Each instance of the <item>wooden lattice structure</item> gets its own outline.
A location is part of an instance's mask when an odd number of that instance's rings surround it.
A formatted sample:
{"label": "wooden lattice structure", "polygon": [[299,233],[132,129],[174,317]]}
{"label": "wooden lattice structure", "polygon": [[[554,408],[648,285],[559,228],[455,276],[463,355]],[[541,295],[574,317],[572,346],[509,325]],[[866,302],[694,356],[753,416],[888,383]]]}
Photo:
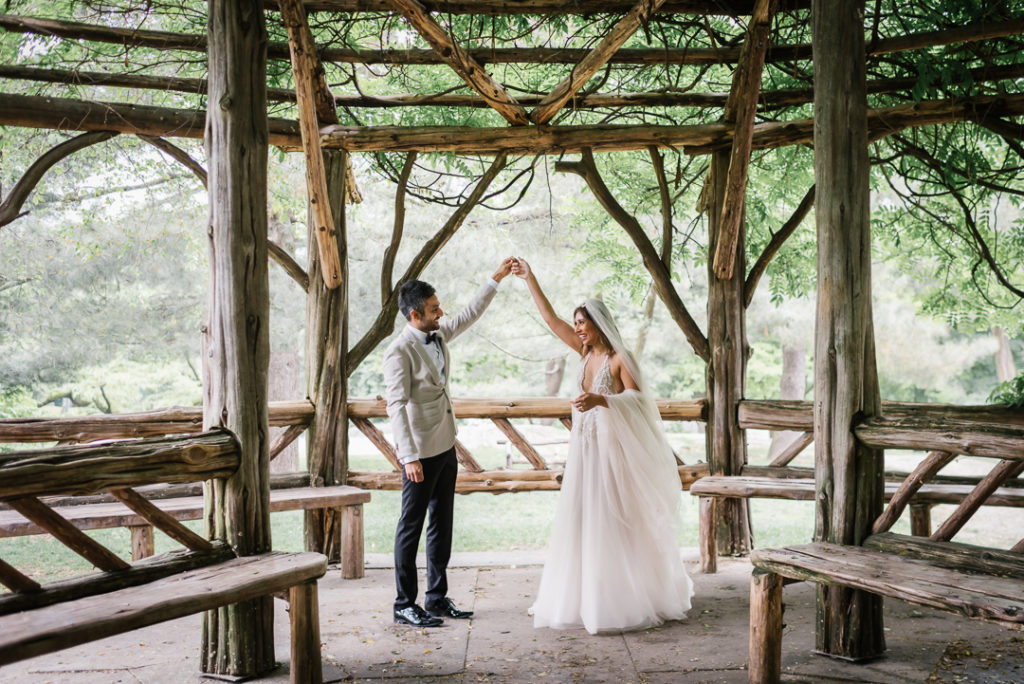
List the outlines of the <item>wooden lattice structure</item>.
{"label": "wooden lattice structure", "polygon": [[[10,222],[45,171],[66,155],[119,134],[139,135],[194,171],[210,188],[213,270],[231,283],[209,312],[204,428],[228,428],[240,442],[242,465],[217,494],[215,530],[244,556],[269,549],[266,500],[269,457],[307,430],[310,484],[335,485],[348,480],[347,437],[350,420],[388,454],[388,442],[368,420],[378,413],[348,396],[347,378],[396,325],[398,281],[417,276],[453,235],[506,167],[519,155],[563,155],[555,169],[578,174],[635,245],[657,293],[695,354],[706,363],[706,402],[695,415],[706,422],[708,471],[715,476],[740,476],[746,462],[743,414],[758,407],[744,398],[747,356],[745,310],[775,253],[815,206],[818,231],[818,313],[814,407],[800,406],[800,421],[763,421],[757,426],[807,431],[798,448],[814,443],[818,541],[851,544],[864,539],[883,505],[881,448],[902,443],[949,453],[971,453],[945,430],[946,417],[908,407],[909,418],[888,416],[879,398],[871,315],[868,144],[917,127],[967,122],[993,133],[1020,155],[1024,16],[1006,3],[983,3],[966,24],[951,12],[915,15],[917,31],[903,30],[902,3],[846,0],[431,0],[286,0],[259,2],[212,0],[205,11],[185,2],[150,3],[198,28],[190,33],[67,18],[18,15],[16,1],[0,19],[7,35],[58,38],[91,46],[119,46],[128,65],[136,54],[166,54],[165,62],[206,62],[204,74],[130,73],[17,64],[0,66],[0,77],[13,86],[0,95],[0,124],[81,132],[30,168],[0,206],[0,226]],[[405,153],[398,177],[394,237],[382,258],[380,314],[359,341],[349,340],[345,205],[359,196],[349,154]],[[266,259],[278,262],[307,293],[307,403],[289,428],[274,445],[267,444],[266,357],[266,318]],[[670,275],[673,201],[662,156],[667,147],[707,160],[702,206],[709,225],[707,330],[701,330]],[[487,157],[490,164],[449,219],[395,278],[407,187],[417,155],[440,153]],[[813,143],[816,181],[752,266],[746,264],[745,198],[751,154]],[[303,153],[307,165],[310,259],[305,267],[266,239],[266,147]],[[872,655],[879,645],[880,613],[870,595],[823,590],[818,648],[852,658]],[[594,154],[630,150],[649,157],[661,198],[663,229],[658,245],[603,181]],[[439,92],[363,93],[353,65],[408,69],[447,64],[448,84]],[[726,496],[713,510],[724,554],[750,550],[746,501]],[[67,86],[172,93],[176,107],[34,93],[34,88]],[[913,66],[923,57],[968,60],[955,95],[924,87]],[[541,460],[529,459],[537,476],[519,476],[516,486],[475,471],[472,455],[462,452],[462,463],[479,492],[542,488],[557,480]],[[471,126],[382,125],[405,110],[429,107],[464,113]],[[338,525],[329,511],[308,512],[306,547],[336,556]],[[245,626],[210,634],[212,652],[229,633],[237,642],[266,644],[266,620],[228,612],[222,618]],[[1019,423],[997,421],[977,428],[1008,451],[1024,445]],[[483,410],[525,454],[531,450],[509,421],[516,400]],[[520,17],[532,30],[511,37],[479,31],[489,17]],[[167,138],[206,138],[210,169],[204,169]],[[260,671],[263,657],[210,667],[235,674]],[[132,436],[137,419],[127,420],[105,436]],[[803,87],[772,88],[780,74],[793,74]],[[905,76],[877,76],[879,64],[898,64]],[[291,88],[267,87],[268,74],[284,80],[290,64]],[[376,487],[388,477],[380,473],[359,476]],[[706,83],[727,85],[727,93],[696,88]],[[1008,465],[1001,484],[1020,483]],[[639,93],[622,89],[634,81],[650,88]],[[513,85],[517,73],[543,75]],[[565,408],[548,408],[553,418],[566,418]],[[0,437],[22,427],[0,425]],[[94,440],[100,427],[81,433]]]}

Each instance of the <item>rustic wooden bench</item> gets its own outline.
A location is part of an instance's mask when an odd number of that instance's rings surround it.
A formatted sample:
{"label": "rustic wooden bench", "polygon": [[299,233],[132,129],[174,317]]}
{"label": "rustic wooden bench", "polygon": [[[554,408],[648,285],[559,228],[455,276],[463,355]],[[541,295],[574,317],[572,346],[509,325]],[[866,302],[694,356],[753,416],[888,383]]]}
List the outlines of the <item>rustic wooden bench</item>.
{"label": "rustic wooden bench", "polygon": [[1024,630],[1024,538],[1007,551],[953,542],[952,538],[981,506],[1007,496],[1001,486],[1024,472],[1024,449],[1010,444],[1005,454],[976,454],[1000,459],[996,466],[965,494],[959,493],[959,506],[929,538],[893,534],[889,531],[907,505],[918,497],[953,497],[948,491],[930,492],[928,482],[955,457],[947,452],[931,452],[887,497],[890,503],[872,525],[871,533],[860,546],[820,542],[778,549],[755,550],[750,556],[754,569],[751,582],[749,682],[761,684],[778,682],[781,674],[781,647],[783,624],[782,588],[784,579],[851,588]]}
{"label": "rustic wooden bench", "polygon": [[[717,530],[713,522],[715,518],[714,507],[717,500],[724,498],[760,498],[790,500],[813,501],[815,496],[814,477],[795,477],[785,476],[799,471],[793,468],[774,468],[766,466],[746,467],[742,472],[770,473],[777,470],[779,476],[753,475],[719,476],[705,476],[695,481],[690,487],[690,494],[699,497],[699,541],[702,557],[702,565],[706,572],[715,572],[713,559],[717,554]],[[977,481],[970,482],[968,478],[949,478],[949,481],[931,482],[920,487],[909,502],[911,535],[927,538],[931,533],[931,510],[937,504],[959,504],[974,491]],[[1003,486],[994,491],[985,502],[986,506],[1024,507],[1024,486]],[[894,481],[892,474],[885,483],[884,496],[887,503],[899,489],[902,479]],[[1004,484],[1019,484],[1015,481]]]}
{"label": "rustic wooden bench", "polygon": [[[270,512],[330,508],[339,511],[342,526],[341,555],[342,578],[348,579],[364,577],[364,546],[362,505],[370,501],[371,496],[368,491],[349,486],[329,486],[272,489],[270,493]],[[136,561],[154,555],[154,526],[146,519],[120,501],[77,504],[63,498],[58,506],[53,506],[52,510],[81,530],[127,527],[131,534],[132,560]],[[161,510],[178,521],[203,519],[204,503],[201,495],[150,500]],[[42,534],[46,531],[15,510],[0,510],[0,538]]]}
{"label": "rustic wooden bench", "polygon": [[[0,665],[39,655],[195,613],[286,592],[290,602],[291,640],[291,682],[318,682],[322,681],[317,592],[317,581],[326,571],[326,557],[317,553],[266,553],[238,558],[228,545],[201,537],[135,491],[134,487],[160,483],[174,483],[230,477],[240,465],[238,442],[227,431],[217,430],[199,435],[142,440],[113,444],[61,447],[0,455],[0,501],[92,563],[100,572],[42,585],[0,559],[0,580],[11,592],[0,596]],[[42,501],[45,496],[90,495],[107,491],[142,520],[160,529],[185,548],[130,564],[104,547]]]}

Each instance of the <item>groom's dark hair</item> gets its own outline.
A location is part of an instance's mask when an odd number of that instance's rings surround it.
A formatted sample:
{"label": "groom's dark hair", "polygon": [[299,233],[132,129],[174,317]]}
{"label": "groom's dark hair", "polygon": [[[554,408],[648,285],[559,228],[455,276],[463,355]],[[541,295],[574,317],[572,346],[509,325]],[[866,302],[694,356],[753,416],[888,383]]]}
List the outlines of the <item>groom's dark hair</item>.
{"label": "groom's dark hair", "polygon": [[414,310],[421,314],[421,317],[425,312],[425,301],[436,293],[435,288],[425,282],[417,280],[410,280],[403,283],[399,290],[399,303],[400,311],[407,320],[411,320],[411,312]]}

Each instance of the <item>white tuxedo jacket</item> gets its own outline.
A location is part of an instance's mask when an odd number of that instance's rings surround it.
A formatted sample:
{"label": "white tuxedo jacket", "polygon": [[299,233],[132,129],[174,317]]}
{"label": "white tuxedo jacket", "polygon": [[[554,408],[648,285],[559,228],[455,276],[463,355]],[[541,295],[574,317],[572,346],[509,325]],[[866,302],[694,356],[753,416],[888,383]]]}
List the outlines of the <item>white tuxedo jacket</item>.
{"label": "white tuxedo jacket", "polygon": [[497,292],[490,283],[482,288],[468,305],[455,316],[442,318],[438,331],[446,373],[444,383],[426,347],[407,325],[386,351],[383,363],[387,408],[401,463],[437,456],[454,446],[456,433],[455,418],[447,381],[451,374],[448,343],[464,331],[481,316]]}

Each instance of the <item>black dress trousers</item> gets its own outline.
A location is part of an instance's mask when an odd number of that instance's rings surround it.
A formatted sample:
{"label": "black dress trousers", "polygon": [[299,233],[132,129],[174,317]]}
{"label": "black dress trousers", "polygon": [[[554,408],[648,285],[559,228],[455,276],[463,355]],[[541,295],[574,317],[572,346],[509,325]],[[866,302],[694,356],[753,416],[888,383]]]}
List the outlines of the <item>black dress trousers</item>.
{"label": "black dress trousers", "polygon": [[427,586],[425,605],[429,605],[446,597],[448,588],[446,572],[451,553],[452,541],[454,498],[458,464],[454,447],[437,456],[420,460],[424,477],[422,482],[412,482],[406,476],[403,467],[402,508],[396,531],[394,552],[397,593],[394,608],[399,611],[416,603],[418,593],[417,580],[416,554],[423,526],[429,510],[426,545],[427,571]]}

